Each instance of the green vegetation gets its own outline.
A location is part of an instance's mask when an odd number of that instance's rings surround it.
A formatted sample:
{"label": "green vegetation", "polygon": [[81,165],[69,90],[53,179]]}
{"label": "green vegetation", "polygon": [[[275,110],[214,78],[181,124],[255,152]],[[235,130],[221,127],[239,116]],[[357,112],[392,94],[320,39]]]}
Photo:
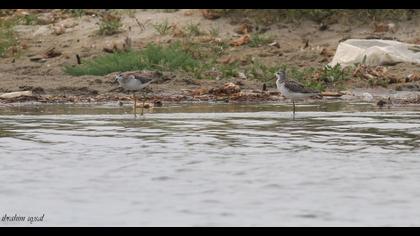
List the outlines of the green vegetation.
{"label": "green vegetation", "polygon": [[185,30],[187,34],[187,35],[192,36],[199,36],[203,34],[204,34],[200,29],[200,25],[199,23],[195,24],[193,23],[189,23],[185,28]]}
{"label": "green vegetation", "polygon": [[349,79],[350,79],[351,75],[351,68],[347,68],[343,69],[338,63],[336,66],[332,67],[327,65],[322,68],[317,69],[312,67],[306,67],[302,69],[299,69],[295,67],[290,68],[288,72],[290,77],[295,79],[301,82],[306,86],[322,91],[329,87],[342,87],[344,82]]}
{"label": "green vegetation", "polygon": [[101,35],[112,35],[120,32],[120,30],[122,26],[121,19],[119,16],[109,13],[102,16],[101,15],[101,20],[100,24],[99,33]]}
{"label": "green vegetation", "polygon": [[269,44],[269,43],[273,42],[273,38],[268,36],[266,36],[259,34],[252,34],[250,40],[249,44],[247,44],[251,47],[257,47]]}
{"label": "green vegetation", "polygon": [[319,23],[325,20],[333,18],[336,19],[340,19],[355,20],[363,22],[369,22],[377,20],[407,20],[420,13],[420,11],[416,9],[257,9],[213,9],[212,11],[216,12],[224,17],[238,18],[239,19],[245,16],[253,20],[258,24],[270,24],[280,22],[298,22],[301,20],[311,20]]}
{"label": "green vegetation", "polygon": [[152,24],[153,28],[161,35],[165,35],[169,34],[172,30],[172,26],[170,25],[169,24],[167,20],[166,19],[161,23]]}
{"label": "green vegetation", "polygon": [[220,32],[219,28],[216,28],[212,27],[208,30],[208,34],[213,37],[218,37]]}
{"label": "green vegetation", "polygon": [[68,9],[64,10],[64,12],[69,13],[71,16],[76,17],[80,17],[86,14],[86,10],[84,9]]}
{"label": "green vegetation", "polygon": [[27,14],[29,15],[24,15],[21,20],[22,22],[22,24],[27,25],[38,25],[40,22],[37,15],[35,14]]}
{"label": "green vegetation", "polygon": [[179,9],[161,9],[162,12],[167,13],[171,13],[179,11]]}
{"label": "green vegetation", "polygon": [[114,72],[121,71],[142,70],[146,69],[151,70],[182,70],[188,72],[192,72],[199,64],[198,60],[193,59],[191,55],[185,52],[181,47],[179,43],[176,43],[166,47],[150,44],[147,47],[140,51],[133,51],[116,53],[98,57],[83,64],[74,67],[70,66],[65,67],[65,73],[76,76],[87,75],[105,75]]}
{"label": "green vegetation", "polygon": [[250,78],[260,80],[274,86],[275,81],[274,77],[274,73],[280,70],[286,70],[289,78],[296,80],[308,87],[322,91],[328,88],[334,87],[335,88],[341,88],[346,80],[350,79],[351,75],[351,68],[342,69],[340,65],[337,65],[333,67],[329,66],[326,66],[322,68],[306,67],[300,68],[295,66],[283,65],[273,67],[267,66],[263,64],[256,61],[250,67],[246,68],[246,74],[248,74]]}
{"label": "green vegetation", "polygon": [[4,57],[10,48],[16,45],[17,41],[15,33],[13,29],[14,23],[15,22],[10,21],[0,20],[0,57]]}

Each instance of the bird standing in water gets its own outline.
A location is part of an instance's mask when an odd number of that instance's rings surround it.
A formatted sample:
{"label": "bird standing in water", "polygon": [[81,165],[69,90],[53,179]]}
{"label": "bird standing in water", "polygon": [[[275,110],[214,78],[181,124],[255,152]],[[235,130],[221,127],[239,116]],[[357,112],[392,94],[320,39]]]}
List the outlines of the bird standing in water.
{"label": "bird standing in water", "polygon": [[136,116],[136,98],[135,93],[138,91],[143,90],[143,103],[141,113],[142,116],[143,114],[144,107],[146,95],[144,89],[146,87],[152,83],[160,79],[162,75],[160,72],[155,72],[150,75],[147,75],[147,77],[144,73],[134,72],[129,72],[127,73],[120,73],[116,75],[115,80],[120,84],[118,85],[124,89],[124,90],[133,92],[133,96],[134,102],[133,111],[135,118]]}
{"label": "bird standing in water", "polygon": [[277,88],[280,93],[287,98],[291,99],[293,103],[293,119],[295,116],[295,100],[302,99],[315,96],[319,96],[320,94],[318,91],[308,88],[296,81],[287,79],[285,71],[280,71],[276,73],[275,72],[276,78],[276,82]]}

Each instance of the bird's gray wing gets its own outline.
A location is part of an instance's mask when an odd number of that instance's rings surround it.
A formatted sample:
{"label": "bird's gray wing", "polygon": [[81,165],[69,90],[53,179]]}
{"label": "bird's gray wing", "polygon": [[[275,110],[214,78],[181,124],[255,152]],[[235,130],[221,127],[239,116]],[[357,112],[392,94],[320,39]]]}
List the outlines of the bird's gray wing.
{"label": "bird's gray wing", "polygon": [[285,82],[285,87],[291,91],[293,92],[302,93],[319,93],[319,92],[313,89],[309,88],[307,88],[303,85],[296,81],[292,80],[289,80]]}
{"label": "bird's gray wing", "polygon": [[143,84],[145,84],[154,81],[152,80],[156,80],[152,78],[148,78],[140,75],[130,75],[132,76],[137,80],[141,82]]}

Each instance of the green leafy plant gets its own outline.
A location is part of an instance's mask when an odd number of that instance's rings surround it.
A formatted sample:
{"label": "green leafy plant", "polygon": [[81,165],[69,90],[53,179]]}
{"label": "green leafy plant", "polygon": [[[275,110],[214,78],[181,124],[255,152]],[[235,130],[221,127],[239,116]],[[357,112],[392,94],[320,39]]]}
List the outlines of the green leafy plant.
{"label": "green leafy plant", "polygon": [[101,19],[99,30],[99,34],[102,35],[112,35],[120,32],[122,26],[121,19],[120,17],[109,13],[102,16]]}
{"label": "green leafy plant", "polygon": [[8,49],[17,44],[17,40],[15,32],[13,29],[13,26],[14,22],[8,21],[0,21],[0,57],[4,57],[8,51]]}
{"label": "green leafy plant", "polygon": [[266,36],[259,34],[252,34],[250,40],[249,44],[247,44],[251,47],[259,47],[267,44],[272,42],[272,37]]}
{"label": "green leafy plant", "polygon": [[167,20],[164,21],[160,23],[152,24],[153,28],[161,35],[165,35],[169,34],[172,30],[172,26],[170,25],[169,24]]}
{"label": "green leafy plant", "polygon": [[200,29],[200,24],[189,23],[185,28],[186,33],[190,36],[199,36],[203,34],[203,33]]}
{"label": "green leafy plant", "polygon": [[195,68],[200,65],[199,61],[193,59],[191,55],[185,52],[181,47],[179,43],[175,43],[166,47],[165,47],[154,44],[150,44],[140,51],[121,52],[98,57],[87,61],[83,64],[75,66],[65,66],[64,71],[68,74],[76,76],[87,75],[104,75],[118,71],[123,71],[142,70],[146,69],[151,70],[167,70],[174,71],[178,70],[187,71],[194,71]]}

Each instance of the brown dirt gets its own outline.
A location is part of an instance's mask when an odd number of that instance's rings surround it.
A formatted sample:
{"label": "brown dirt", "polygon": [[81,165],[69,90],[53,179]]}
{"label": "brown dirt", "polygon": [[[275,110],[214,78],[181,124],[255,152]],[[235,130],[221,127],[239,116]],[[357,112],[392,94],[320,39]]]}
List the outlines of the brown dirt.
{"label": "brown dirt", "polygon": [[[134,16],[124,15],[122,19],[123,27],[122,33],[110,36],[101,36],[97,35],[99,18],[95,16],[70,17],[58,20],[54,23],[39,25],[19,25],[15,28],[23,48],[19,56],[15,58],[0,58],[0,93],[29,90],[39,95],[37,100],[45,102],[70,101],[81,101],[85,102],[123,100],[129,99],[128,94],[114,89],[118,86],[113,80],[112,76],[83,76],[77,77],[65,75],[62,69],[64,65],[76,64],[75,54],[79,54],[82,61],[105,53],[103,48],[113,44],[123,44],[125,37],[131,37],[133,49],[140,49],[150,42],[166,43],[172,40],[172,36],[160,36],[151,25],[166,20],[171,24],[182,26],[192,23],[199,23],[201,30],[207,31],[214,27],[219,29],[219,37],[229,42],[240,37],[236,32],[239,24],[233,24],[229,18],[223,17],[211,20],[204,18],[199,10],[184,10],[168,13],[155,10],[136,10]],[[271,36],[278,46],[265,45],[253,48],[246,45],[228,48],[229,55],[239,58],[257,58],[263,63],[269,66],[284,64],[302,67],[320,67],[328,63],[331,59],[339,42],[346,38],[389,37],[393,37],[405,42],[413,43],[420,39],[420,32],[418,28],[420,18],[398,23],[396,32],[375,32],[375,23],[358,25],[341,23],[329,24],[327,29],[321,31],[318,23],[310,21],[305,21],[298,24],[289,24],[281,23],[270,25],[264,34]],[[189,101],[224,100],[209,94],[194,95],[194,91],[201,88],[209,89],[222,87],[225,83],[238,81],[238,78],[223,78],[219,80],[200,80],[179,75],[171,81],[151,86],[155,99],[173,101],[182,100]],[[266,93],[251,92],[261,90],[263,85],[262,81],[241,79],[242,96],[228,97],[229,101],[256,100],[262,101],[278,99],[280,97]],[[420,70],[418,65],[400,64],[387,69],[397,77],[404,78],[409,74]],[[366,83],[349,82],[349,88],[366,86]],[[47,18],[51,12],[41,12],[40,16]],[[272,81],[268,85],[268,90],[275,91]],[[398,83],[388,87],[392,89],[402,85]],[[138,21],[145,26],[140,27]]]}

